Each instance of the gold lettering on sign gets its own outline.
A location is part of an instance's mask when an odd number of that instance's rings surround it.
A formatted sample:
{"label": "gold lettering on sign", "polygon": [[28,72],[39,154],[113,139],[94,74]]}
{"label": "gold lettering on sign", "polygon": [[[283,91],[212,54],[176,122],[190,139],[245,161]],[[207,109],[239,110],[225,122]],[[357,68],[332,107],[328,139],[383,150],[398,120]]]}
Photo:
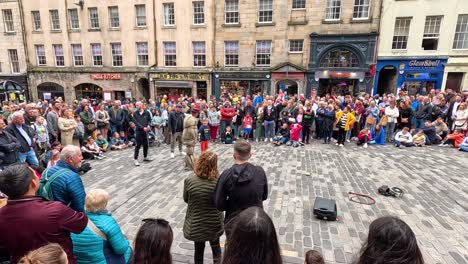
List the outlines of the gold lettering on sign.
{"label": "gold lettering on sign", "polygon": [[152,77],[153,79],[162,80],[207,80],[209,79],[209,75],[200,73],[154,73]]}

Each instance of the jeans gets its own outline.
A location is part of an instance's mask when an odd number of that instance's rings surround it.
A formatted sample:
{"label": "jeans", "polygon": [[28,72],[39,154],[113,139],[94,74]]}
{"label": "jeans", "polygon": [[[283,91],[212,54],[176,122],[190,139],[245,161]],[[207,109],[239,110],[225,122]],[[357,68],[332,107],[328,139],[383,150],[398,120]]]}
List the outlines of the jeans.
{"label": "jeans", "polygon": [[239,138],[239,137],[242,133],[241,134],[242,125],[239,125],[235,124],[234,127],[234,136],[235,138]]}
{"label": "jeans", "polygon": [[122,130],[123,132],[122,125],[111,125],[111,132],[112,136],[115,132],[119,132],[119,134]]}
{"label": "jeans", "polygon": [[420,119],[416,118],[415,121],[415,129],[420,129],[424,128],[425,119]]}
{"label": "jeans", "polygon": [[332,128],[331,126],[325,127],[324,125],[322,132],[323,130],[323,132],[322,136],[323,134],[324,142],[326,143],[330,143],[330,142],[332,135]]}
{"label": "jeans", "polygon": [[460,144],[459,146],[459,150],[462,151],[468,152],[468,145],[466,145]]}
{"label": "jeans", "polygon": [[[204,255],[205,243],[204,241],[202,242],[194,242],[195,244],[194,264],[203,264],[204,262]],[[216,264],[220,263],[221,257],[221,250],[219,238],[214,241],[209,241],[212,250],[213,258],[213,263]]]}
{"label": "jeans", "polygon": [[386,136],[387,142],[392,142],[393,140],[393,134],[396,124],[397,123],[389,122],[388,121],[386,128]]}
{"label": "jeans", "polygon": [[174,153],[175,147],[175,142],[178,141],[179,152],[182,152],[182,132],[175,132],[177,133],[172,133],[171,142],[171,152]]}
{"label": "jeans", "polygon": [[351,129],[347,131],[346,132],[346,137],[345,135],[346,141],[349,141],[351,137],[352,130]]}
{"label": "jeans", "polygon": [[220,130],[219,132],[221,136],[221,139],[224,140],[224,136],[226,129],[227,126],[231,126],[232,128],[232,121],[230,121],[222,120],[220,124]]}
{"label": "jeans", "polygon": [[141,147],[142,146],[143,146],[143,150],[144,158],[147,158],[148,156],[148,151],[149,145],[147,132],[138,130],[136,132],[136,146],[134,152],[134,159],[137,160],[139,155],[139,151]]}
{"label": "jeans", "polygon": [[324,133],[323,120],[317,119],[316,120],[316,134],[318,139],[322,138],[323,136],[324,138]]}
{"label": "jeans", "polygon": [[274,137],[275,125],[275,121],[264,121],[265,131],[265,138],[272,138]]}
{"label": "jeans", "polygon": [[415,144],[411,142],[405,142],[395,141],[396,146],[399,147],[402,145],[406,147],[411,147],[415,146]]}
{"label": "jeans", "polygon": [[34,150],[33,151],[32,149],[27,152],[25,152],[19,153],[19,155],[18,157],[20,162],[23,163],[27,162],[29,165],[34,166],[39,166],[39,163]]}

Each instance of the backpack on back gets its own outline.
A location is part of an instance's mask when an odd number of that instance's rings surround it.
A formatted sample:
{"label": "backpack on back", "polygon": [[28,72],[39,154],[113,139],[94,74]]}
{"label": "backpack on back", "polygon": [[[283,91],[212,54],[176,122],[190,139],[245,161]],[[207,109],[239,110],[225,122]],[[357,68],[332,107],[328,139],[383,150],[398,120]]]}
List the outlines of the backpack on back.
{"label": "backpack on back", "polygon": [[51,201],[54,201],[54,199],[51,187],[52,182],[59,177],[63,175],[67,172],[67,169],[61,169],[52,174],[50,177],[47,177],[47,172],[48,174],[49,169],[46,169],[43,173],[39,183],[39,187],[36,193],[36,195],[41,196]]}

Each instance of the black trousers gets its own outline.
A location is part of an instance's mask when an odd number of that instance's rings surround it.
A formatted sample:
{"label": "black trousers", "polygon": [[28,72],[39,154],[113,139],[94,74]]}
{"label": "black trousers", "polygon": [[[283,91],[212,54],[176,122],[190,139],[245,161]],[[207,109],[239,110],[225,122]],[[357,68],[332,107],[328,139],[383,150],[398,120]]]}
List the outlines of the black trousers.
{"label": "black trousers", "polygon": [[[205,243],[204,241],[202,242],[194,242],[195,244],[195,249],[194,260],[195,264],[203,264],[204,262],[204,255]],[[219,238],[217,239],[209,242],[212,250],[213,258],[213,263],[216,264],[220,263],[221,257],[221,250]]]}
{"label": "black trousers", "polygon": [[368,142],[368,138],[367,136],[363,136],[362,139],[358,140],[357,143],[358,146],[365,144]]}
{"label": "black trousers", "polygon": [[345,129],[340,127],[338,131],[337,143],[340,144],[344,144],[346,135],[346,133]]}
{"label": "black trousers", "polygon": [[136,145],[134,153],[134,159],[138,159],[139,153],[139,151],[142,145],[143,145],[143,152],[145,159],[148,155],[148,146],[149,148],[148,136],[146,132],[142,130],[137,130],[136,133]]}
{"label": "black trousers", "polygon": [[308,144],[310,140],[310,130],[311,126],[309,125],[304,125],[302,131],[302,141],[303,143],[307,143]]}

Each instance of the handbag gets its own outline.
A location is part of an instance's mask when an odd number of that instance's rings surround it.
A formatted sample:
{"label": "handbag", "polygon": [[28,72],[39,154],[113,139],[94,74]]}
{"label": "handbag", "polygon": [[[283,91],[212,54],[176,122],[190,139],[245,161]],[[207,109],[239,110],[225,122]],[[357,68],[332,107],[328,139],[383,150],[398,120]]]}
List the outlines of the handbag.
{"label": "handbag", "polygon": [[375,123],[375,119],[372,117],[367,117],[366,120],[366,124],[373,125]]}
{"label": "handbag", "polygon": [[97,124],[97,128],[101,129],[106,127],[106,123],[104,122],[102,122],[98,121]]}
{"label": "handbag", "polygon": [[385,115],[384,114],[381,118],[380,123],[380,125],[385,127],[386,125],[387,127],[388,121],[388,117]]}
{"label": "handbag", "polygon": [[89,219],[88,218],[88,222],[87,226],[91,231],[102,239],[104,240],[104,249],[103,249],[107,264],[126,264],[125,257],[122,253],[122,255],[117,255],[113,250],[109,241],[108,240],[106,235]]}
{"label": "handbag", "polygon": [[97,129],[95,124],[93,123],[91,123],[87,125],[88,130],[91,131],[95,131]]}

